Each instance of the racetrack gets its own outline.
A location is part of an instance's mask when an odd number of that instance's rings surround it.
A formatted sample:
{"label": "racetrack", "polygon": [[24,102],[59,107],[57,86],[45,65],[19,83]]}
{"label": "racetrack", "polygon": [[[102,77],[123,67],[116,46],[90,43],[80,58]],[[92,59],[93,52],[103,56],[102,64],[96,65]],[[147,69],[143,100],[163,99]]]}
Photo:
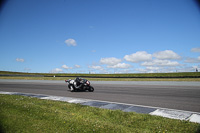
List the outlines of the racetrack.
{"label": "racetrack", "polygon": [[174,109],[183,110],[187,111],[200,112],[200,82],[168,82],[160,81],[156,82],[156,81],[152,82],[144,81],[132,81],[128,82],[126,81],[122,82],[116,81],[91,81],[92,86],[96,89],[94,92],[73,92],[68,91],[67,84],[63,81],[54,81],[20,80],[0,80],[0,91],[15,92],[33,93],[59,96],[81,98],[108,101],[115,102],[132,104],[157,107]]}

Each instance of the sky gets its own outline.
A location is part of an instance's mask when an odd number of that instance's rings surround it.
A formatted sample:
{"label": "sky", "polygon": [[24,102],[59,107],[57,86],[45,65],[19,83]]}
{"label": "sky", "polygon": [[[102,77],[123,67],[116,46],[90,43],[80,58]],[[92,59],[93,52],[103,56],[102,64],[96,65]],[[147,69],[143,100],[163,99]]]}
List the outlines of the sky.
{"label": "sky", "polygon": [[182,72],[195,72],[197,68],[200,72],[200,7],[196,1],[192,0],[8,0],[1,6],[0,15],[0,71],[11,71],[35,73],[149,73]]}

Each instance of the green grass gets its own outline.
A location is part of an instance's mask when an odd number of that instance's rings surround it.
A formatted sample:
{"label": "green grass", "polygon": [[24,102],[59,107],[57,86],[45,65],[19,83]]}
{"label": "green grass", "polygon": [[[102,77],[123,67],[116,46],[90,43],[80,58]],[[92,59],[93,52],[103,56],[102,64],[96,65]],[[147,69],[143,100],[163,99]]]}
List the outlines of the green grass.
{"label": "green grass", "polygon": [[186,132],[191,133],[200,132],[200,124],[192,123],[188,121],[184,121],[165,118],[157,116],[153,116],[146,114],[139,114],[132,112],[130,113],[117,110],[109,110],[85,106],[78,104],[71,104],[64,102],[46,100],[42,100],[35,98],[13,95],[0,95],[0,117],[1,131],[6,132],[82,132],[110,132],[108,133],[117,132],[142,132],[146,133],[151,132],[163,132],[178,132],[182,133]]}

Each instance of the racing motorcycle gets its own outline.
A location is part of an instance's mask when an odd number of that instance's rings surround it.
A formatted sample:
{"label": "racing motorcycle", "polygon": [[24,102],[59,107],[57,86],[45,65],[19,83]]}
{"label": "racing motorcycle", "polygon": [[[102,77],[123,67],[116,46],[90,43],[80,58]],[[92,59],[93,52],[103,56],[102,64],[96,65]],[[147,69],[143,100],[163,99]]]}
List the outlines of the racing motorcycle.
{"label": "racing motorcycle", "polygon": [[88,90],[89,92],[93,92],[94,90],[95,89],[91,86],[89,81],[85,79],[82,79],[81,82],[82,86],[79,88],[78,89],[75,87],[77,83],[75,80],[69,79],[70,80],[65,80],[66,83],[68,83],[68,87],[71,92],[78,91],[84,91]]}

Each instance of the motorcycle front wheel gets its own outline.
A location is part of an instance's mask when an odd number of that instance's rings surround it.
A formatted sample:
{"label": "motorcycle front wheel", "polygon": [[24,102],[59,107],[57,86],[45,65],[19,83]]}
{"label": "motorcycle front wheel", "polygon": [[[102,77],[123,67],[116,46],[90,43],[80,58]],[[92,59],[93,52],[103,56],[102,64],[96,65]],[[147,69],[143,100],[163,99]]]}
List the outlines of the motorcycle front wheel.
{"label": "motorcycle front wheel", "polygon": [[94,90],[95,89],[91,86],[90,85],[89,92],[93,92]]}

